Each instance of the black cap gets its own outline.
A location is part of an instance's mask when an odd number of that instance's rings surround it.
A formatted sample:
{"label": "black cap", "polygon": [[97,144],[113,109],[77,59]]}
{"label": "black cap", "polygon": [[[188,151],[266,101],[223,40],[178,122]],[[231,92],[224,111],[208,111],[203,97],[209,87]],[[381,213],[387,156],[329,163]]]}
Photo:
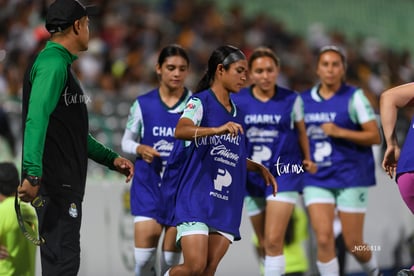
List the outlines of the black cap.
{"label": "black cap", "polygon": [[84,6],[79,2],[75,0],[57,0],[49,6],[46,18],[46,28],[50,34],[62,31],[69,27],[77,20],[85,16],[96,15],[98,11],[96,6]]}
{"label": "black cap", "polygon": [[15,192],[17,187],[19,183],[19,176],[18,171],[14,163],[8,162],[2,162],[4,163],[0,163],[0,193],[6,196],[10,196]]}

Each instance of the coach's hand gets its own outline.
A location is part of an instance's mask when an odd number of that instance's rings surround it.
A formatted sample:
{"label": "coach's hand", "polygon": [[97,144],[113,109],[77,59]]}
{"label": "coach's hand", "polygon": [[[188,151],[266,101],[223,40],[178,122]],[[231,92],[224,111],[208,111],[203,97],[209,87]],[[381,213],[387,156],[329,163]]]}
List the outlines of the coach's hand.
{"label": "coach's hand", "polygon": [[114,163],[113,163],[117,171],[122,174],[126,176],[126,182],[128,182],[132,179],[134,172],[134,166],[131,161],[125,158],[121,157],[118,157],[114,159]]}
{"label": "coach's hand", "polygon": [[18,197],[23,201],[28,202],[32,202],[32,201],[38,194],[40,187],[40,185],[32,186],[30,183],[27,179],[24,179],[22,183],[18,187],[17,192],[18,190]]}

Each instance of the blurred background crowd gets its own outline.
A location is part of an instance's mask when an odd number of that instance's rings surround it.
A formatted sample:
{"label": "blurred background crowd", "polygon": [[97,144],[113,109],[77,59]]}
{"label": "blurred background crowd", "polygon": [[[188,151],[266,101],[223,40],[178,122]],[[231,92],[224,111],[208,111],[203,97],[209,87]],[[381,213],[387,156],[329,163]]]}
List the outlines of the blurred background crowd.
{"label": "blurred background crowd", "polygon": [[[281,4],[287,1],[228,1],[165,0],[159,1],[121,0],[96,0],[82,3],[98,4],[101,10],[99,16],[91,19],[91,37],[88,52],[82,53],[74,65],[86,92],[90,97],[89,106],[91,131],[100,141],[120,151],[120,143],[130,105],[136,97],[158,85],[154,70],[159,49],[170,43],[178,43],[188,50],[191,62],[187,87],[193,89],[204,71],[211,51],[220,45],[232,44],[240,48],[248,55],[253,48],[264,45],[273,48],[281,60],[281,73],[278,80],[280,85],[301,91],[313,85],[316,80],[314,62],[315,54],[320,47],[327,44],[334,44],[344,48],[348,60],[347,81],[363,88],[374,107],[378,112],[378,98],[381,92],[390,87],[414,80],[414,66],[410,50],[398,44],[387,43],[369,35],[369,30],[360,25],[361,35],[352,38],[347,35],[346,14],[352,17],[352,11],[342,11],[343,15],[336,16],[343,26],[332,28],[320,21],[310,23],[304,20],[303,32],[291,31],[281,17],[274,16],[269,11],[283,8],[286,16],[296,17],[296,23],[301,24],[303,13],[296,13],[300,1],[295,1],[289,6]],[[21,125],[20,118],[22,82],[24,71],[28,62],[43,46],[49,36],[44,27],[45,11],[51,0],[0,0],[0,106],[4,111],[0,116],[1,135],[8,128],[1,123],[1,118],[8,117],[10,121],[10,131],[13,137],[3,135],[3,140],[14,149],[15,157],[20,154]],[[312,7],[327,14],[337,1],[330,1],[329,6],[325,6],[326,1],[306,1],[308,11]],[[400,120],[402,137],[412,114],[411,110],[404,110]],[[382,8],[398,6],[397,2],[414,5],[413,1],[397,0]],[[399,13],[388,14],[398,19]],[[0,155],[5,154],[4,148],[0,148]],[[376,10],[371,10],[373,19]],[[370,14],[361,14],[364,19]]]}

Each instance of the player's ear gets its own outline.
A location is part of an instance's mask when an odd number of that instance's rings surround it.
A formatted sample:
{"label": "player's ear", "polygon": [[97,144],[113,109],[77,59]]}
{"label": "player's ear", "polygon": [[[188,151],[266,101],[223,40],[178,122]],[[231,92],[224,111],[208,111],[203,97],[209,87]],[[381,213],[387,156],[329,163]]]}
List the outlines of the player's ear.
{"label": "player's ear", "polygon": [[217,72],[221,74],[222,73],[223,73],[225,69],[224,68],[223,64],[218,64],[217,68]]}

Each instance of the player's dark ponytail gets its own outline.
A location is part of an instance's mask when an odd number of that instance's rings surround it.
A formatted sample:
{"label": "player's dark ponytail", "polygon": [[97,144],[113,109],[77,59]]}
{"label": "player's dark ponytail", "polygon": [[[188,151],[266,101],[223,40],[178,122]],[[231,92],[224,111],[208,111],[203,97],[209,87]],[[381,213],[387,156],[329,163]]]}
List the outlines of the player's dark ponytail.
{"label": "player's dark ponytail", "polygon": [[199,82],[194,92],[195,93],[208,89],[212,85],[218,64],[222,64],[225,70],[229,68],[231,64],[238,61],[242,59],[246,59],[244,54],[238,48],[231,45],[225,45],[227,46],[222,46],[213,51],[208,61],[208,65],[207,69],[205,73]]}

